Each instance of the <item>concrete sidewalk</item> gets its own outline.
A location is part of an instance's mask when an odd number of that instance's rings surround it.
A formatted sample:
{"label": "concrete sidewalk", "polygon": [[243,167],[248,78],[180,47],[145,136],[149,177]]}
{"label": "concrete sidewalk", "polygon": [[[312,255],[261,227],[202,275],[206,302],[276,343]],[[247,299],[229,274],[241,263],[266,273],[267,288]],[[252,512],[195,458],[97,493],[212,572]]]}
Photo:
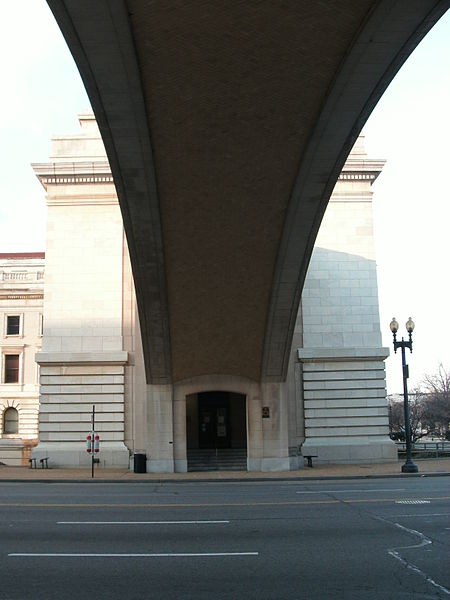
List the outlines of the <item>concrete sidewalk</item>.
{"label": "concrete sidewalk", "polygon": [[[311,468],[306,467],[296,471],[273,472],[221,471],[178,473],[151,473],[137,474],[125,469],[119,469],[96,467],[95,474],[95,481],[122,482],[148,482],[215,481],[234,480],[238,481],[253,480],[297,480],[318,479],[373,478],[404,476],[450,476],[450,458],[439,459],[424,459],[415,461],[419,469],[419,474],[402,474],[400,469],[405,460],[381,464],[361,465],[318,465]],[[0,465],[0,481],[59,481],[63,482],[86,481],[91,480],[91,471],[89,467],[68,469],[68,468],[31,469],[27,467],[13,467]]]}

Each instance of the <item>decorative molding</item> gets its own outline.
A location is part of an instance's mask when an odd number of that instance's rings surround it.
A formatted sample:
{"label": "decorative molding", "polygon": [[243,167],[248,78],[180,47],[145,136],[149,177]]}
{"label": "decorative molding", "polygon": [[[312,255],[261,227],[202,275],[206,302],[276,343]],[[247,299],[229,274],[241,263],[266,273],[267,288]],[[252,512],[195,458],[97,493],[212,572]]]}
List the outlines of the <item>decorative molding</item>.
{"label": "decorative molding", "polygon": [[16,282],[29,281],[38,281],[43,280],[44,276],[44,271],[27,271],[23,270],[19,271],[7,271],[3,270],[0,274],[0,280],[5,281],[12,281]]}
{"label": "decorative molding", "polygon": [[337,180],[366,180],[373,181],[378,177],[378,172],[374,173],[375,172],[346,172],[342,171]]}
{"label": "decorative molding", "polygon": [[25,347],[25,344],[18,345],[17,343],[9,345],[7,344],[9,343],[3,343],[1,349],[1,353],[4,354],[22,354]]}
{"label": "decorative molding", "polygon": [[47,189],[47,185],[90,184],[97,184],[114,183],[109,164],[107,160],[102,160],[98,161],[61,162],[45,163],[34,163],[32,166],[38,178],[45,189]]}
{"label": "decorative molding", "polygon": [[0,295],[0,300],[22,300],[37,299],[41,300],[45,297],[44,296],[43,294],[9,294],[5,295]]}
{"label": "decorative molding", "polygon": [[59,197],[54,199],[47,196],[47,206],[77,206],[83,203],[83,206],[98,205],[107,205],[109,206],[118,204],[116,193],[112,195],[107,195],[103,196],[95,195],[91,195],[83,197],[77,196],[67,196],[63,198]]}
{"label": "decorative molding", "polygon": [[69,184],[73,184],[100,183],[114,183],[112,175],[93,175],[89,176],[83,175],[74,175],[72,176],[39,176],[39,178],[44,187],[49,184],[61,184],[65,185]]}

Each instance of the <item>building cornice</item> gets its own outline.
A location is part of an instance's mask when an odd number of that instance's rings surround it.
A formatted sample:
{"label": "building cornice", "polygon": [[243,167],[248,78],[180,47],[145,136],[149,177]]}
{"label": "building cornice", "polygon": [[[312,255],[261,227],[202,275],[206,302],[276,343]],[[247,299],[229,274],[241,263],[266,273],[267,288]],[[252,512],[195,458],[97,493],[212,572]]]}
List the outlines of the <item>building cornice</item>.
{"label": "building cornice", "polygon": [[338,178],[339,181],[348,180],[367,180],[373,182],[381,172],[386,162],[385,160],[379,159],[362,159],[353,158],[350,154]]}
{"label": "building cornice", "polygon": [[108,161],[87,161],[65,162],[41,163],[33,163],[32,167],[43,187],[47,190],[47,185],[90,184],[97,184],[114,183]]}

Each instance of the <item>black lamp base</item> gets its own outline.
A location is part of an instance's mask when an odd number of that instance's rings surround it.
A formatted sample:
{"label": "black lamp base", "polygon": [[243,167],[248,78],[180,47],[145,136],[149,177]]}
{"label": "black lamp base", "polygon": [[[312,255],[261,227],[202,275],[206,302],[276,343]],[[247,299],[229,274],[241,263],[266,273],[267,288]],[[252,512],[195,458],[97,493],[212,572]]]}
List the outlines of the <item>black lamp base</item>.
{"label": "black lamp base", "polygon": [[411,461],[413,460],[409,461],[408,461],[403,464],[401,470],[404,473],[416,473],[418,472],[418,468],[416,464]]}

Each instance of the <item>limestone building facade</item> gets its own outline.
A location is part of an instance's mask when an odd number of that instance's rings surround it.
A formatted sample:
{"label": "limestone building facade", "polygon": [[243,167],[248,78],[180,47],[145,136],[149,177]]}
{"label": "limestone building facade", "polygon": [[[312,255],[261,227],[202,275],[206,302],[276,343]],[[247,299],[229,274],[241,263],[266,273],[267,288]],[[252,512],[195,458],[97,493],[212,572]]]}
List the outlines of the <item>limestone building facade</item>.
{"label": "limestone building facade", "polygon": [[16,466],[28,464],[32,449],[38,443],[39,375],[35,355],[41,348],[43,328],[44,253],[0,253],[0,441],[0,463]]}
{"label": "limestone building facade", "polygon": [[258,471],[296,469],[303,465],[302,454],[316,455],[321,462],[368,462],[388,460],[396,456],[396,450],[388,435],[384,361],[389,351],[381,345],[372,222],[371,185],[382,169],[383,161],[368,159],[361,137],[348,159],[333,194],[316,245],[305,285],[295,331],[287,382],[281,386],[256,382],[224,373],[184,380],[167,387],[146,384],[138,313],[126,240],[113,180],[95,119],[91,114],[81,114],[80,133],[53,137],[50,162],[32,165],[47,194],[48,209],[42,350],[36,356],[40,371],[39,444],[33,454],[38,457],[49,456],[54,465],[82,466],[90,462],[84,446],[94,404],[96,413],[96,428],[101,437],[101,462],[104,467],[132,465],[134,453],[146,455],[147,471],[168,472],[200,468],[245,468]]}

